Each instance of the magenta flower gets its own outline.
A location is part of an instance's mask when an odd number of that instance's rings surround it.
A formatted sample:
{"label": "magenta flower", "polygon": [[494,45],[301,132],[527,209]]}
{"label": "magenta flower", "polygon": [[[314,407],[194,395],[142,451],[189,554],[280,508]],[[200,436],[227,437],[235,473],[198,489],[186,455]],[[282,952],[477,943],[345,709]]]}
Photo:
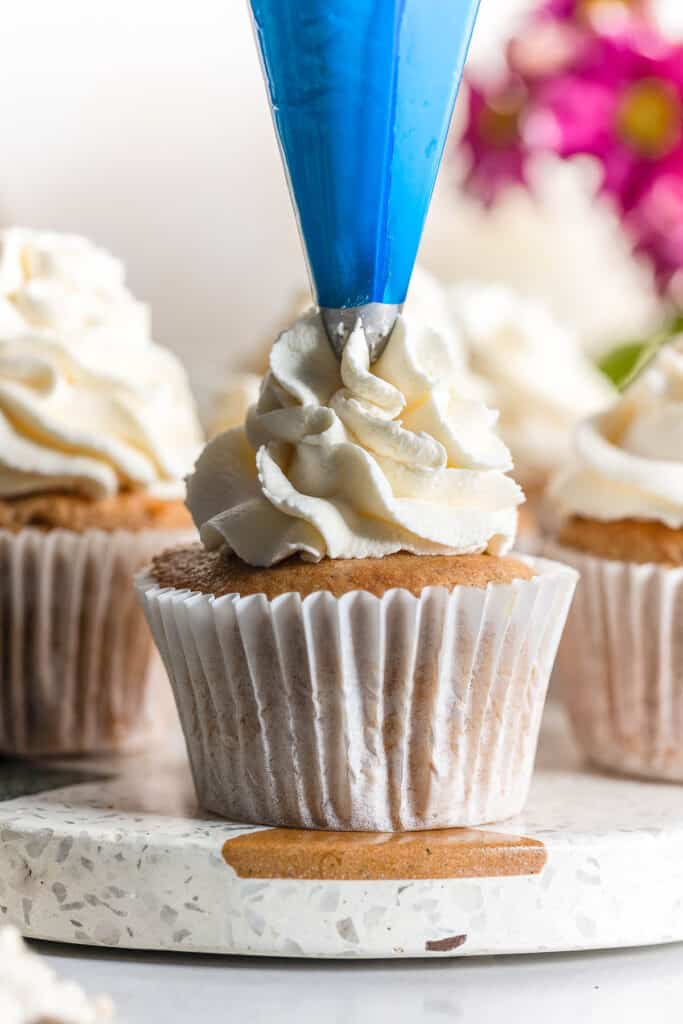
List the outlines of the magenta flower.
{"label": "magenta flower", "polygon": [[575,66],[578,61],[583,58],[590,43],[590,39],[578,25],[548,17],[540,17],[531,22],[524,33],[510,42],[507,53],[507,57],[510,68],[523,79],[536,80],[549,77],[566,71]]}
{"label": "magenta flower", "polygon": [[520,34],[508,46],[508,61],[511,68],[522,77],[535,79],[557,75],[569,70],[578,71],[600,66],[603,56],[601,44],[604,39],[614,39],[637,46],[643,43],[645,37],[658,38],[652,29],[652,22],[648,18],[649,4],[644,0],[550,0],[536,11]]}
{"label": "magenta flower", "polygon": [[632,204],[626,215],[626,224],[636,241],[637,250],[652,258],[661,287],[665,290],[675,278],[683,273],[683,149],[679,147],[670,157],[658,164],[649,178],[641,180],[639,194],[632,196]]}
{"label": "magenta flower", "polygon": [[641,0],[548,0],[508,48],[509,79],[490,90],[472,89],[469,123],[463,141],[472,159],[466,186],[490,205],[509,183],[527,183],[527,166],[537,153],[552,152],[566,159],[580,154],[593,156],[603,168],[603,191],[611,196],[639,250],[652,256],[663,288],[683,266],[683,48],[664,39],[648,16],[649,4]]}
{"label": "magenta flower", "polygon": [[651,22],[651,0],[548,0],[540,8],[536,15],[537,19],[550,18],[566,21],[571,21],[582,26],[589,31],[602,35],[620,34],[631,29]]}
{"label": "magenta flower", "polygon": [[525,167],[526,154],[520,133],[520,115],[527,101],[527,90],[522,81],[514,75],[487,91],[470,83],[468,123],[462,142],[470,157],[470,167],[465,186],[486,205],[492,204],[503,188],[512,184],[526,184]]}
{"label": "magenta flower", "polygon": [[531,151],[553,151],[564,157],[585,154],[593,155],[601,162],[604,173],[604,190],[616,196],[621,206],[628,209],[643,177],[649,179],[654,165],[675,153],[683,138],[683,48],[667,46],[647,35],[637,48],[621,40],[603,39],[598,46],[599,56],[591,66],[557,76],[539,84],[521,120],[524,145]]}

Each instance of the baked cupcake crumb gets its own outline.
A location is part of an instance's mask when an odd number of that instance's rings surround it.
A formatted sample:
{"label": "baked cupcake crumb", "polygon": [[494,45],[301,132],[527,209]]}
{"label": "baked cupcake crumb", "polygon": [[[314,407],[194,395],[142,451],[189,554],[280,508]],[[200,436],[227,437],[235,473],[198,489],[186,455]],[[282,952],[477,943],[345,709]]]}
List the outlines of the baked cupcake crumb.
{"label": "baked cupcake crumb", "polygon": [[298,593],[302,598],[319,591],[327,591],[338,597],[353,590],[362,590],[380,597],[393,588],[403,588],[417,596],[428,586],[452,589],[458,586],[484,588],[490,583],[509,584],[516,580],[530,580],[536,573],[525,563],[513,558],[488,555],[418,556],[403,552],[380,558],[354,559],[324,559],[317,563],[304,562],[297,556],[269,568],[255,568],[223,550],[207,552],[198,544],[166,551],[153,559],[151,575],[160,586],[220,596],[236,593],[245,596],[264,594],[270,599],[289,593]]}
{"label": "baked cupcake crumb", "polygon": [[155,498],[143,492],[131,491],[100,499],[91,499],[67,493],[50,493],[0,499],[0,529],[17,532],[25,528],[47,530],[60,528],[80,533],[90,529],[98,529],[109,532],[120,529],[133,531],[178,529],[192,530],[192,521],[183,501]]}
{"label": "baked cupcake crumb", "polygon": [[563,546],[611,560],[643,564],[653,563],[671,566],[683,565],[683,529],[675,530],[655,520],[627,519],[604,521],[574,515],[566,521],[560,533],[559,540]]}

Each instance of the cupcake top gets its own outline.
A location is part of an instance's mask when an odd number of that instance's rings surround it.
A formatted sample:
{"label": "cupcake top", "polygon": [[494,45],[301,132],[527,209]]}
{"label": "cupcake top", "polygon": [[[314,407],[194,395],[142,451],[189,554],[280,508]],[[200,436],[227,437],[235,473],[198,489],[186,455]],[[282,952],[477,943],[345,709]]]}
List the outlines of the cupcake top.
{"label": "cupcake top", "polygon": [[608,522],[629,519],[655,521],[675,530],[683,529],[683,337],[660,350],[653,363],[609,410],[582,423],[576,431],[574,463],[553,482],[549,495],[563,517],[576,516]]}
{"label": "cupcake top", "polygon": [[401,550],[417,554],[505,553],[512,545],[522,491],[506,473],[513,467],[510,453],[495,431],[497,414],[459,391],[460,363],[443,337],[408,317],[399,317],[382,357],[370,368],[367,342],[360,323],[347,342],[341,361],[333,354],[320,315],[311,310],[276,340],[258,403],[249,412],[245,425],[220,435],[207,446],[188,482],[188,504],[207,549],[226,546],[245,562],[266,567],[297,553],[304,559],[381,557]]}
{"label": "cupcake top", "polygon": [[173,354],[151,341],[147,308],[133,298],[125,286],[122,264],[81,237],[17,229],[0,232],[0,499],[56,491],[102,499],[123,490],[142,489],[160,498],[183,497],[183,478],[201,446],[201,432],[185,372]]}
{"label": "cupcake top", "polygon": [[500,430],[514,457],[516,474],[528,486],[540,485],[569,458],[571,432],[578,421],[608,406],[615,392],[607,380],[585,355],[576,337],[556,320],[542,304],[522,296],[503,285],[465,283],[451,288],[452,311],[468,349],[471,369],[481,379],[491,401],[500,411]]}

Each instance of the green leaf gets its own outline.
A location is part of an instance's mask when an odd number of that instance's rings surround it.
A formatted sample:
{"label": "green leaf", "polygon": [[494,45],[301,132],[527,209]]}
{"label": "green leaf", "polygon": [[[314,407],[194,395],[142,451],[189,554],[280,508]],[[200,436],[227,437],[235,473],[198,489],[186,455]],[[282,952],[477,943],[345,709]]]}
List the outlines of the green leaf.
{"label": "green leaf", "polygon": [[683,332],[683,317],[678,316],[666,326],[663,330],[647,340],[630,342],[622,345],[608,353],[599,363],[599,367],[619,390],[623,391],[634,382],[652,361],[663,346],[671,341]]}
{"label": "green leaf", "polygon": [[622,388],[624,382],[631,377],[640,360],[647,343],[641,342],[635,342],[622,345],[608,353],[599,363],[599,368],[618,389]]}

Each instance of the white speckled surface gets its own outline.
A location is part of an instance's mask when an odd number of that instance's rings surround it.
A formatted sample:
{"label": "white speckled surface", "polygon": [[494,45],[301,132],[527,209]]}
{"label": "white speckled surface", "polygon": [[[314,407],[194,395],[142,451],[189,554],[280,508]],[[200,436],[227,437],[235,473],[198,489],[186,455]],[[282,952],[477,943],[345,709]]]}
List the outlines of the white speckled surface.
{"label": "white speckled surface", "polygon": [[[538,838],[546,845],[548,861],[541,875],[428,881],[329,882],[239,879],[220,854],[225,839],[249,829],[202,816],[195,806],[189,771],[182,751],[170,748],[163,757],[125,760],[120,776],[0,802],[0,913],[29,936],[124,948],[276,955],[347,957],[436,956],[425,945],[457,935],[467,937],[453,955],[585,949],[665,942],[683,938],[683,794],[680,787],[630,781],[581,771],[555,711],[548,718],[531,799],[525,816],[494,827],[495,831]],[[113,766],[99,762],[96,769],[104,774]]]}

